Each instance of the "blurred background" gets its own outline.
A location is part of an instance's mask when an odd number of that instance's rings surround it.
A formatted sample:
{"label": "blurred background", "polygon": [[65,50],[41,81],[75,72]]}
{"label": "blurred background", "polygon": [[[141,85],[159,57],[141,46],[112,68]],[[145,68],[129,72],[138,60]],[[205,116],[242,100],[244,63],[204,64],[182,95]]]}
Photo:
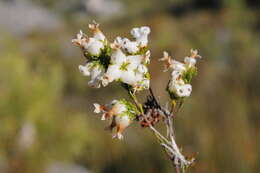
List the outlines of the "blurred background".
{"label": "blurred background", "polygon": [[[145,25],[150,26],[152,30],[150,37],[150,48],[152,52],[152,61],[150,70],[152,75],[152,87],[162,103],[168,100],[165,88],[169,79],[169,73],[162,73],[163,65],[157,62],[164,50],[169,51],[173,57],[179,60],[188,55],[191,48],[198,49],[203,58],[198,63],[199,72],[193,81],[193,90],[192,97],[188,98],[175,123],[178,144],[188,156],[198,152],[196,163],[189,171],[199,173],[229,173],[233,172],[240,173],[260,172],[260,42],[260,2],[252,0],[145,0],[138,1],[126,0],[0,0],[0,173],[133,173],[143,173],[174,172],[172,167],[151,133],[147,129],[143,129],[136,123],[132,124],[125,132],[125,141],[112,140],[110,133],[104,131],[105,122],[101,122],[99,117],[93,113],[93,102],[106,103],[114,99],[127,97],[125,91],[116,84],[98,90],[89,88],[87,84],[88,78],[83,77],[78,70],[78,65],[83,63],[84,59],[79,49],[71,44],[71,40],[81,28],[86,33],[88,24],[94,19],[101,24],[101,28],[111,42],[117,35],[130,37],[129,31],[134,27]],[[147,92],[143,91],[140,96],[144,99]]]}

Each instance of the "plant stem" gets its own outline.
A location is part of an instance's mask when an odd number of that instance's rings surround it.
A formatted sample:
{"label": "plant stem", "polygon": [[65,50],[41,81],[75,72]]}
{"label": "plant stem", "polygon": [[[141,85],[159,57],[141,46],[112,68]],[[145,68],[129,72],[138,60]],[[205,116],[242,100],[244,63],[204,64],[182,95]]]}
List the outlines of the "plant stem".
{"label": "plant stem", "polygon": [[[163,148],[164,150],[173,162],[173,164],[175,168],[176,173],[180,173],[180,169],[183,168],[182,170],[184,170],[181,172],[185,172],[184,168],[192,164],[194,160],[189,161],[185,159],[185,158],[181,153],[176,143],[174,135],[173,124],[172,122],[173,118],[173,110],[172,108],[171,112],[167,111],[161,107],[155,97],[151,88],[149,90],[156,103],[159,107],[160,111],[164,114],[164,116],[166,119],[165,123],[167,128],[169,131],[169,139],[168,139],[161,134],[158,130],[156,130],[147,118],[144,113],[143,106],[138,100],[135,94],[128,90],[128,92],[130,96],[133,100],[135,104],[140,112],[141,115],[148,124],[149,128],[154,134]],[[178,108],[177,112],[179,110],[179,106]]]}

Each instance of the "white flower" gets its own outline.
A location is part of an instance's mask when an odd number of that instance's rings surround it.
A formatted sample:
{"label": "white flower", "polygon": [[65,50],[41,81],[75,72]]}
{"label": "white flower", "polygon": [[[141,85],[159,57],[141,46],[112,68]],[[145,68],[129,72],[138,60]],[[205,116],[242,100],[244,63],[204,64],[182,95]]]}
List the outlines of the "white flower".
{"label": "white flower", "polygon": [[96,66],[92,67],[90,75],[91,75],[91,80],[88,82],[89,86],[93,87],[94,88],[100,88],[100,84],[104,73],[104,69],[99,65],[94,65]]}
{"label": "white flower", "polygon": [[111,58],[110,62],[113,64],[121,64],[126,61],[126,55],[123,53],[118,44],[114,43],[115,44],[111,44],[112,49]]}
{"label": "white flower", "polygon": [[185,64],[189,65],[187,66],[190,67],[195,66],[196,62],[196,59],[191,57],[185,57],[184,60]]}
{"label": "white flower", "polygon": [[99,28],[99,24],[98,24],[95,22],[92,23],[94,24],[89,24],[89,29],[91,29],[93,33],[93,37],[98,40],[101,41],[105,41],[106,39],[106,38]]}
{"label": "white flower", "polygon": [[[109,66],[106,73],[105,73],[104,77],[103,82],[107,82],[107,84],[111,82],[120,78],[121,76],[122,71],[120,70],[120,66],[116,64],[111,64],[113,65],[109,65]],[[102,85],[106,86],[106,84],[104,84]]]}
{"label": "white flower", "polygon": [[116,129],[116,133],[117,134],[113,135],[113,138],[123,139],[123,137],[122,133],[126,127],[128,127],[137,114],[136,110],[132,109],[134,105],[130,103],[123,99],[121,100],[113,100],[110,104],[103,106],[100,105],[96,103],[94,104],[95,108],[94,112],[97,113],[103,113],[101,119],[102,120],[108,120],[112,118],[112,121],[110,125],[105,129],[109,129],[112,131],[115,127]]}
{"label": "white flower", "polygon": [[178,87],[177,88],[177,93],[176,94],[181,97],[189,97],[192,91],[192,86],[189,84],[184,84],[186,85],[182,85]]}
{"label": "white flower", "polygon": [[117,37],[113,44],[111,44],[112,51],[110,63],[111,63],[108,67],[108,68],[102,80],[102,84],[105,86],[112,81],[120,79],[121,81],[122,82],[127,84],[133,86],[137,85],[137,83],[143,80],[144,73],[147,73],[148,71],[147,67],[142,64],[143,62],[144,56],[142,55],[132,55],[126,56],[122,51],[120,48],[120,44],[122,40],[121,37]]}
{"label": "white flower", "polygon": [[127,111],[127,106],[123,103],[122,102],[117,100],[113,100],[111,103],[104,106],[100,105],[96,103],[94,103],[94,108],[95,106],[94,112],[97,113],[103,113],[101,119],[102,120],[106,120],[112,117],[113,116],[121,115],[123,113]]}
{"label": "white flower", "polygon": [[191,56],[189,57],[185,57],[184,60],[185,64],[189,65],[187,66],[190,67],[195,66],[197,60],[195,59],[197,58],[201,58],[201,56],[199,55],[197,50],[190,49],[192,50],[189,52],[191,52]]}
{"label": "white flower", "polygon": [[143,59],[143,55],[129,55],[131,56],[127,56],[127,59],[129,62],[137,67],[138,65],[142,63]]}
{"label": "white flower", "polygon": [[80,32],[77,34],[75,39],[72,39],[72,43],[77,46],[84,47],[85,42],[86,44],[87,38],[82,31],[81,29]]}
{"label": "white flower", "polygon": [[96,56],[100,55],[102,49],[104,49],[104,44],[100,41],[94,38],[89,38],[88,42],[86,42],[88,43],[84,45],[85,50],[91,55]]}
{"label": "white flower", "polygon": [[91,69],[90,63],[87,63],[85,66],[81,65],[79,65],[79,69],[81,73],[85,76],[90,76],[90,67]]}
{"label": "white flower", "polygon": [[148,70],[147,66],[146,66],[142,64],[140,64],[140,66],[139,64],[137,68],[138,72],[139,72],[144,74],[148,72]]}
{"label": "white flower", "polygon": [[134,71],[133,70],[129,70],[127,71],[123,71],[120,79],[121,79],[122,82],[133,86],[134,85],[137,83],[137,79]]}
{"label": "white flower", "polygon": [[130,41],[129,39],[125,38],[123,39],[121,45],[122,43],[122,48],[124,48],[128,53],[133,54],[138,52],[139,50],[138,44],[139,45],[138,43],[134,41]]}
{"label": "white flower", "polygon": [[122,103],[119,101],[118,101],[113,105],[112,110],[112,111],[114,115],[118,115],[126,111],[127,111],[127,109],[126,105]]}
{"label": "white flower", "polygon": [[138,28],[133,28],[130,33],[131,33],[131,34],[134,38],[138,38],[141,37],[140,29]]}
{"label": "white flower", "polygon": [[99,103],[95,103],[93,104],[95,108],[94,111],[94,113],[99,113],[103,110],[101,105],[97,104]]}
{"label": "white flower", "polygon": [[164,51],[163,53],[163,57],[160,59],[159,60],[159,61],[163,61],[164,63],[164,72],[168,71],[168,69],[172,66],[173,62],[173,59],[172,61],[171,56],[169,56],[168,52]]}
{"label": "white flower", "polygon": [[130,125],[131,121],[130,117],[128,116],[116,116],[115,118],[115,122],[117,127],[117,131],[115,135],[114,134],[112,138],[117,138],[121,140],[123,139],[123,137],[122,133],[124,129]]}
{"label": "white flower", "polygon": [[133,28],[131,31],[131,35],[135,38],[137,43],[142,47],[146,47],[148,43],[148,36],[150,33],[150,28],[146,26],[138,28]]}
{"label": "white flower", "polygon": [[176,70],[172,71],[171,75],[173,80],[179,80],[181,76],[181,73],[178,71],[174,71]]}
{"label": "white flower", "polygon": [[182,63],[178,61],[174,60],[173,59],[171,66],[170,66],[173,70],[178,71],[182,73],[182,72],[186,71],[186,69],[185,64]]}
{"label": "white flower", "polygon": [[192,49],[190,50],[191,54],[191,57],[194,58],[203,58],[198,54],[198,50],[194,49],[196,50]]}
{"label": "white flower", "polygon": [[171,80],[168,86],[169,91],[174,94],[178,97],[189,97],[192,91],[192,86],[189,84],[184,84],[183,80],[181,79],[179,80]]}
{"label": "white flower", "polygon": [[101,52],[102,49],[104,49],[104,44],[107,44],[106,39],[104,35],[100,30],[99,28],[99,24],[95,23],[93,24],[89,24],[89,28],[91,29],[93,33],[93,37],[87,37],[80,29],[80,31],[77,35],[75,39],[72,39],[72,43],[82,48],[83,48],[84,52],[88,53],[93,56],[99,56]]}

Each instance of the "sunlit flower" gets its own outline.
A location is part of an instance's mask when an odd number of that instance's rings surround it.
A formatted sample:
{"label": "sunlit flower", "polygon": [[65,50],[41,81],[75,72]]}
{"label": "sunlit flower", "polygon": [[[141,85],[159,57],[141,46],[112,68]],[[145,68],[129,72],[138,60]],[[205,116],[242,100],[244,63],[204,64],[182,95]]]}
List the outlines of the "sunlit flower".
{"label": "sunlit flower", "polygon": [[85,76],[90,76],[90,72],[92,64],[90,63],[85,64],[87,65],[79,65],[79,69],[81,73]]}
{"label": "sunlit flower", "polygon": [[144,61],[144,56],[146,55],[125,55],[125,53],[121,50],[122,40],[120,37],[117,37],[113,44],[111,44],[112,51],[111,55],[111,59],[110,61],[111,65],[109,65],[107,70],[105,74],[104,75],[102,83],[105,87],[108,83],[115,81],[113,80],[119,80],[124,83],[132,86],[136,86],[144,80],[144,74],[148,72],[147,66],[143,65]]}
{"label": "sunlit flower", "polygon": [[167,88],[168,91],[173,98],[174,99],[186,97],[190,96],[192,91],[192,87],[190,83],[192,78],[196,73],[196,68],[195,66],[196,62],[196,58],[200,58],[200,57],[197,50],[191,50],[191,56],[189,57],[185,57],[184,59],[184,63],[171,59],[167,52],[164,52],[164,55],[162,59],[159,59],[164,62],[165,67],[165,71],[169,69],[172,69],[171,78]]}
{"label": "sunlit flower", "polygon": [[94,21],[93,24],[89,24],[89,28],[93,33],[93,37],[97,40],[101,41],[105,41],[106,39],[105,35],[103,34],[99,28],[99,24]]}
{"label": "sunlit flower", "polygon": [[168,90],[172,93],[175,94],[176,97],[189,97],[192,91],[192,86],[189,84],[184,84],[184,82],[182,81],[171,80],[168,86]]}
{"label": "sunlit flower", "polygon": [[150,51],[145,48],[148,43],[148,36],[150,32],[150,27],[144,27],[136,28],[132,29],[131,33],[135,39],[133,41],[126,38],[117,37],[112,44],[109,44],[104,35],[99,28],[99,24],[95,23],[88,25],[93,34],[92,37],[89,37],[81,31],[77,34],[76,38],[72,40],[74,44],[82,48],[84,54],[88,61],[87,65],[80,65],[79,68],[80,72],[85,76],[90,76],[91,80],[87,83],[92,87],[99,88],[101,85],[106,86],[110,83],[114,81],[119,81],[130,86],[135,90],[147,89],[149,85],[148,71],[147,64],[150,63]]}
{"label": "sunlit flower", "polygon": [[103,48],[104,50],[104,44],[100,41],[94,38],[89,38],[85,45],[84,46],[84,50],[85,48],[86,52],[93,56],[97,56],[100,55],[100,54],[102,50]]}
{"label": "sunlit flower", "polygon": [[75,45],[80,47],[83,48],[87,41],[87,38],[85,34],[84,36],[84,34],[81,29],[80,32],[77,34],[75,39],[72,39],[72,43]]}
{"label": "sunlit flower", "polygon": [[173,62],[172,58],[170,57],[172,56],[169,56],[168,52],[164,51],[163,53],[163,57],[160,59],[159,60],[159,61],[163,61],[164,65],[164,71],[168,71],[168,69],[172,66]]}
{"label": "sunlit flower", "polygon": [[102,117],[101,120],[108,120],[112,118],[112,121],[109,127],[107,127],[111,130],[116,127],[116,133],[117,134],[113,135],[113,138],[123,139],[123,137],[122,133],[125,128],[130,125],[134,118],[136,117],[137,113],[135,106],[129,102],[123,99],[119,100],[115,100],[110,103],[110,104],[103,106],[96,103],[94,105],[95,109],[94,110],[95,113],[102,113]]}
{"label": "sunlit flower", "polygon": [[136,41],[140,46],[141,47],[146,47],[148,43],[148,36],[150,33],[150,28],[146,26],[145,26],[138,28],[134,28],[131,30],[131,34],[136,40]]}
{"label": "sunlit flower", "polygon": [[123,137],[122,133],[126,127],[128,127],[131,123],[132,121],[129,116],[116,116],[114,120],[115,122],[116,132],[113,136],[112,138],[117,138],[121,140],[123,139]]}
{"label": "sunlit flower", "polygon": [[100,65],[94,62],[90,62],[83,65],[79,65],[79,71],[85,76],[90,76],[91,78],[91,79],[88,83],[88,85],[94,88],[99,88],[102,81],[101,82],[104,72],[105,72],[104,68]]}
{"label": "sunlit flower", "polygon": [[138,52],[140,50],[138,42],[134,41],[130,41],[129,39],[125,38],[123,38],[121,44],[123,49],[124,49],[130,54],[134,54]]}

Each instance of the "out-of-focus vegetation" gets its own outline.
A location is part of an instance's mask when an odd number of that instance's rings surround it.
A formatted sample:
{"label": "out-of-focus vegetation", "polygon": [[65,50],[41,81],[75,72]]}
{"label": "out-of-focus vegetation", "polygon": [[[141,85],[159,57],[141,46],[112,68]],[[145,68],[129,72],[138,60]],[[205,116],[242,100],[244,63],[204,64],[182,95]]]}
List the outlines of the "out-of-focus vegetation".
{"label": "out-of-focus vegetation", "polygon": [[[199,71],[193,83],[193,90],[192,97],[188,99],[175,121],[177,140],[184,149],[185,154],[190,155],[198,151],[196,164],[189,172],[232,172],[243,173],[260,171],[260,89],[260,12],[260,3],[250,0],[229,1],[205,0],[196,0],[134,1],[130,0],[113,2],[120,3],[120,14],[109,17],[98,13],[88,12],[87,2],[83,1],[46,0],[30,1],[10,1],[4,0],[0,5],[8,4],[11,8],[16,3],[25,2],[41,8],[46,12],[56,16],[59,24],[52,28],[42,30],[41,27],[28,28],[19,35],[19,24],[5,22],[12,16],[0,16],[0,24],[0,124],[0,172],[25,173],[45,172],[54,173],[53,165],[60,167],[66,165],[79,166],[83,172],[172,172],[173,170],[166,157],[149,132],[135,124],[126,130],[125,141],[112,140],[110,134],[103,130],[105,123],[100,121],[100,117],[93,114],[93,102],[105,103],[127,95],[118,85],[100,89],[90,89],[87,85],[87,79],[78,72],[78,65],[84,62],[81,52],[69,42],[80,29],[87,30],[87,24],[94,19],[101,23],[101,27],[111,41],[117,35],[125,36],[129,35],[128,31],[134,26],[147,25],[152,29],[150,44],[152,52],[152,62],[151,66],[152,86],[162,102],[167,101],[167,95],[164,90],[170,75],[162,72],[163,66],[156,60],[161,57],[163,49],[171,52],[173,56],[179,59],[189,54],[190,47],[198,49],[203,58],[199,63]],[[19,16],[25,26],[31,20],[23,19],[23,10],[11,14]],[[76,172],[75,168],[70,173]]]}

